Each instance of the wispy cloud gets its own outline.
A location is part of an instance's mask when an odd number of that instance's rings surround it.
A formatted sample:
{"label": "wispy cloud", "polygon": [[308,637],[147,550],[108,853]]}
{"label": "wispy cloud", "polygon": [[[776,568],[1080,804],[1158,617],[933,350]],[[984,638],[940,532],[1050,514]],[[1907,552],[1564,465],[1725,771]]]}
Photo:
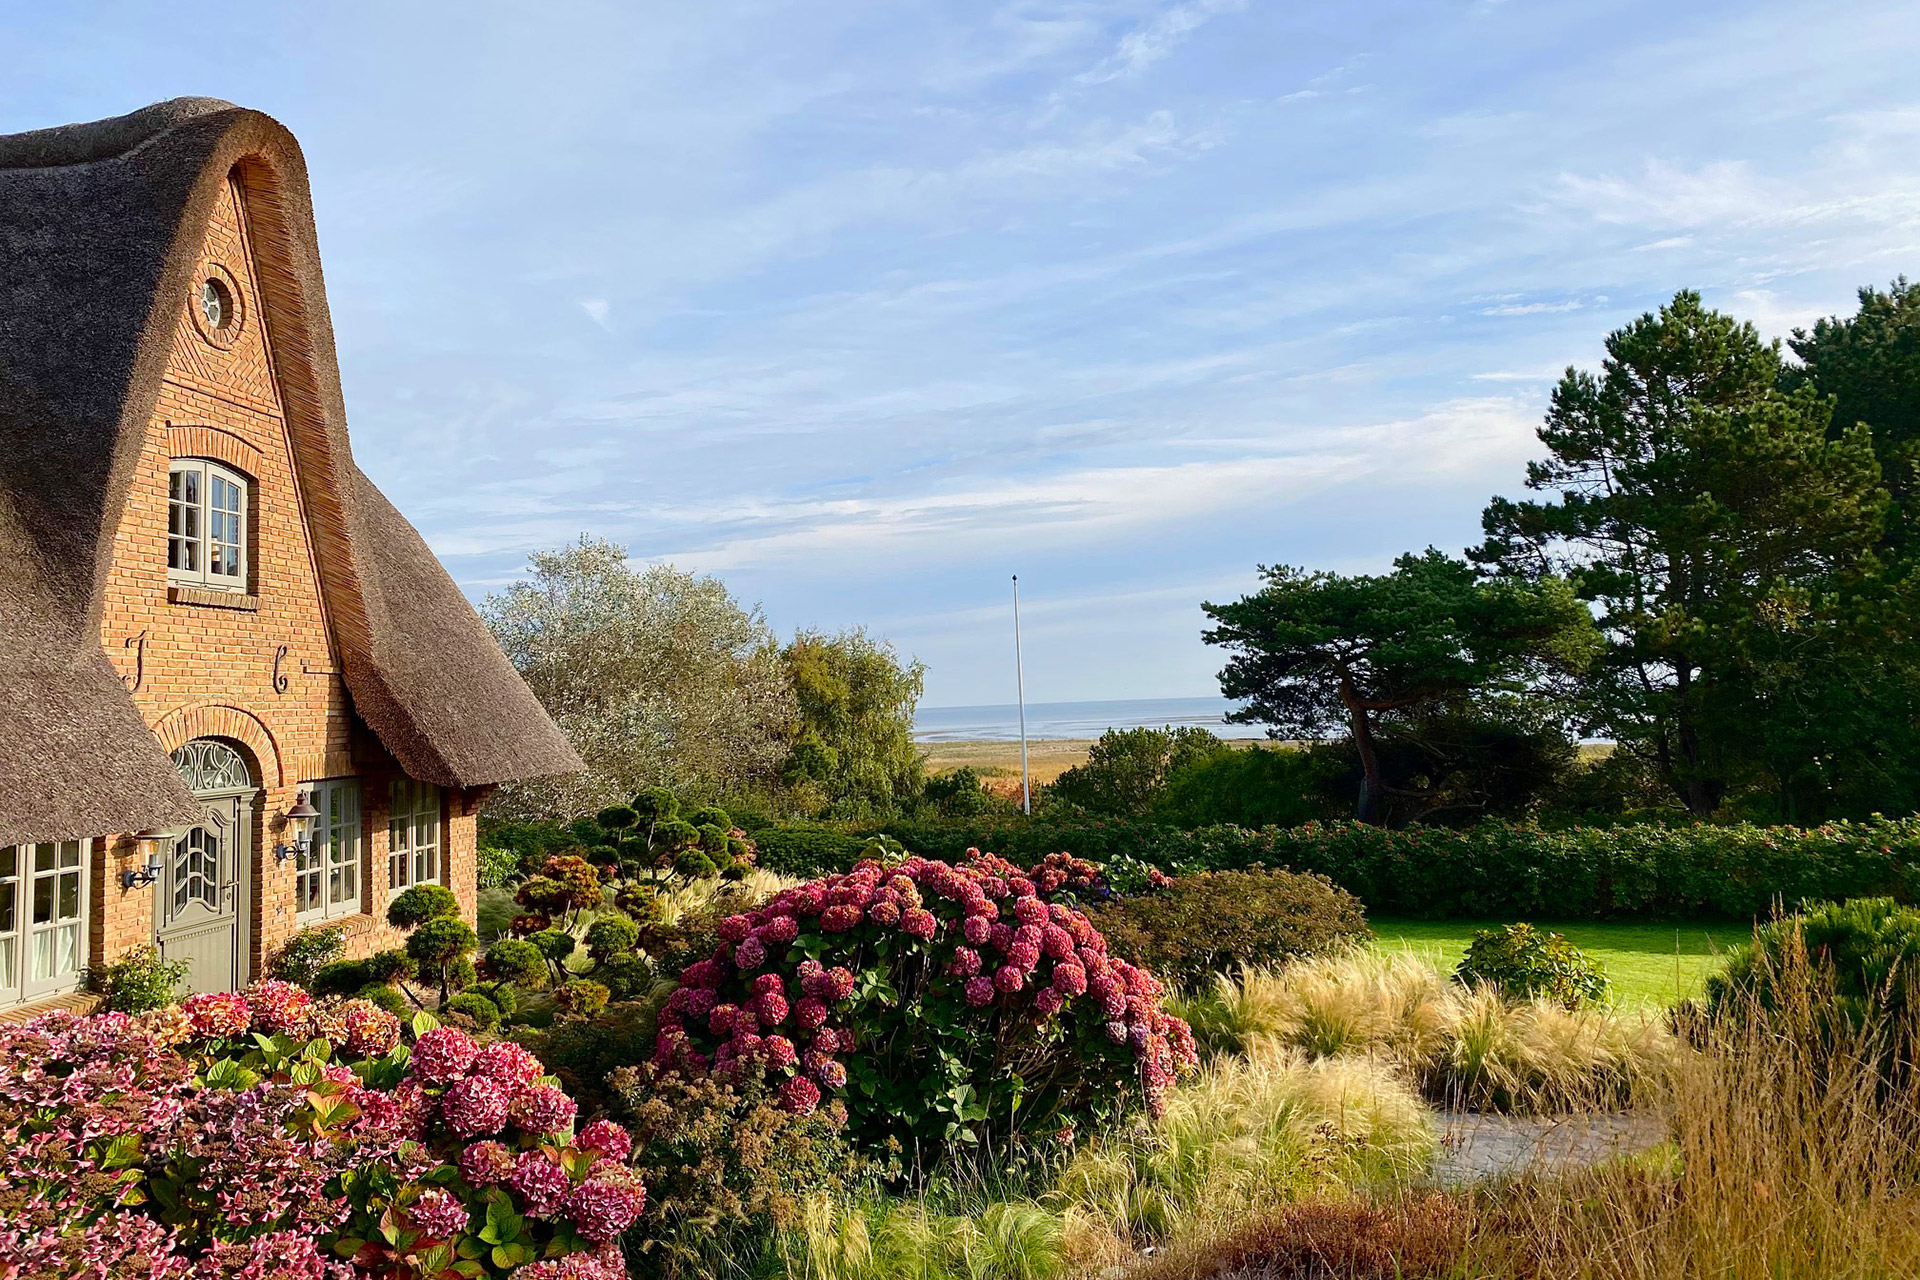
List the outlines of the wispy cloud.
{"label": "wispy cloud", "polygon": [[1076,77],[1077,84],[1089,85],[1136,77],[1169,56],[1199,28],[1218,15],[1245,9],[1247,0],[1191,0],[1167,7],[1147,23],[1127,33],[1108,56],[1098,64]]}

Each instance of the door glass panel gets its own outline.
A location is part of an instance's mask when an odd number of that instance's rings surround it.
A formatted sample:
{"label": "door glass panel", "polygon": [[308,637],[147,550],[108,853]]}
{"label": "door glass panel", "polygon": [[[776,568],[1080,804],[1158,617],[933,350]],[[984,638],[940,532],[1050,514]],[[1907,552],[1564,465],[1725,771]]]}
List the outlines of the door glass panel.
{"label": "door glass panel", "polygon": [[51,878],[35,879],[33,891],[33,923],[37,925],[49,923],[53,920],[54,895],[54,886]]}
{"label": "door glass panel", "polygon": [[80,914],[80,878],[78,872],[70,872],[59,876],[58,913],[61,919],[74,919]]}
{"label": "door glass panel", "polygon": [[34,864],[35,872],[55,869],[56,861],[56,845],[43,843],[35,845]]}

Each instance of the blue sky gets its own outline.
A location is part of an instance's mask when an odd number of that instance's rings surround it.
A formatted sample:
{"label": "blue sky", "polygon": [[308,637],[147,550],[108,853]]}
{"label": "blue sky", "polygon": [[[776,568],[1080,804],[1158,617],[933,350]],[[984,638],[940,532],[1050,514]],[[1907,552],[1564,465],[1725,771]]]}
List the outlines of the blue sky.
{"label": "blue sky", "polygon": [[1376,570],[1402,549],[1470,543],[1487,496],[1516,490],[1548,388],[1564,365],[1595,362],[1605,332],[1689,285],[1775,334],[1850,305],[1855,287],[1920,271],[1920,6],[1894,3],[1261,3],[1257,0],[622,4],[31,5],[0,0],[9,74],[0,80],[0,129],[96,118],[183,93],[225,96],[283,119],[307,149],[357,456],[476,597],[514,578],[528,553],[591,530],[651,558],[718,574],[781,629],[864,623],[929,663],[928,703],[1006,702],[1012,695],[1007,576],[1022,576],[1029,698],[1042,700],[1208,694],[1220,658],[1201,643],[1199,601],[1249,590],[1259,562]]}

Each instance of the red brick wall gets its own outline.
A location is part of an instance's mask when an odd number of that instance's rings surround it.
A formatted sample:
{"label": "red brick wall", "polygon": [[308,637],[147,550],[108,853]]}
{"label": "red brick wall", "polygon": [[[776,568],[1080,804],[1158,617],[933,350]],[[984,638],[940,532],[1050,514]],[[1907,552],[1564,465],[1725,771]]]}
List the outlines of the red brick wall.
{"label": "red brick wall", "polygon": [[[107,588],[101,639],[147,721],[169,750],[195,737],[221,737],[240,744],[262,786],[253,832],[249,971],[257,977],[267,955],[299,929],[295,914],[295,862],[277,862],[272,849],[285,838],[284,816],[304,782],[349,775],[362,779],[363,851],[362,914],[345,918],[354,955],[397,944],[400,937],[383,923],[388,892],[387,787],[398,766],[356,720],[341,677],[272,362],[271,338],[262,319],[251,241],[239,188],[231,184],[205,235],[202,275],[219,274],[239,302],[237,327],[210,338],[197,321],[197,294],[183,298],[169,365],[118,533]],[[168,471],[173,457],[212,457],[249,476],[249,591],[243,598],[169,587],[167,576]],[[120,888],[120,872],[143,861],[135,841],[124,835],[98,841],[93,870],[92,961],[110,959],[153,938],[153,890]],[[443,838],[449,877],[470,920],[474,909],[476,794],[448,793]]]}

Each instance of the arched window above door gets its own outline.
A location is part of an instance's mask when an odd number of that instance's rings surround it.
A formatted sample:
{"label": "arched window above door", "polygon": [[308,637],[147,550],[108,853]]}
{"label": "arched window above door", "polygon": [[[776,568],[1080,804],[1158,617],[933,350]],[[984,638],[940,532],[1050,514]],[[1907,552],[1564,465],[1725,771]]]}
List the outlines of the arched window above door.
{"label": "arched window above door", "polygon": [[216,739],[196,739],[173,751],[171,758],[183,779],[195,794],[252,789],[255,784],[245,761],[233,747]]}

